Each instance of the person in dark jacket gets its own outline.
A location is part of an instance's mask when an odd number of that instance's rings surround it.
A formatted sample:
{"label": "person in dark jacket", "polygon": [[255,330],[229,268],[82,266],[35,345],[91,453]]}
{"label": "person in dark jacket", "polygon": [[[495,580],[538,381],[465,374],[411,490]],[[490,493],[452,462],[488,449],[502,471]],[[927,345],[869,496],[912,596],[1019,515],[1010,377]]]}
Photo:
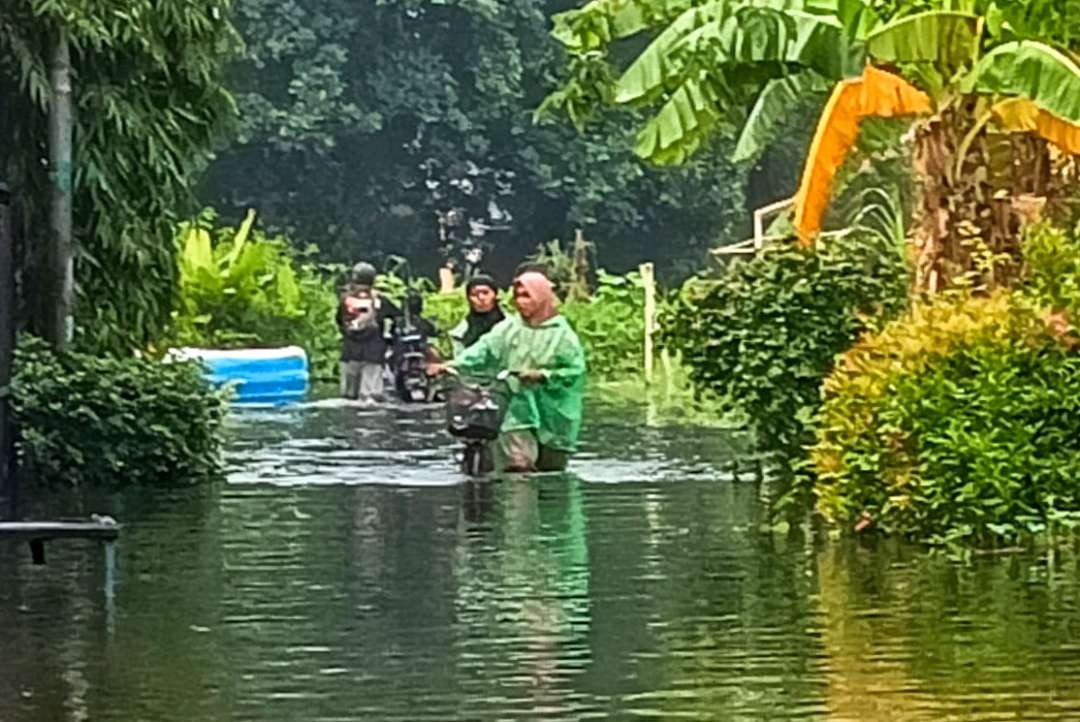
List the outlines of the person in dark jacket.
{"label": "person in dark jacket", "polygon": [[498,303],[498,289],[493,278],[485,274],[477,274],[470,279],[465,287],[470,310],[468,314],[450,333],[455,356],[459,356],[464,350],[472,345],[506,317]]}
{"label": "person in dark jacket", "polygon": [[340,391],[343,398],[380,401],[385,397],[383,372],[387,350],[386,329],[387,322],[401,317],[401,310],[375,290],[376,270],[370,263],[360,262],[353,267],[349,283],[342,295],[337,314],[337,322],[343,338],[340,368]]}

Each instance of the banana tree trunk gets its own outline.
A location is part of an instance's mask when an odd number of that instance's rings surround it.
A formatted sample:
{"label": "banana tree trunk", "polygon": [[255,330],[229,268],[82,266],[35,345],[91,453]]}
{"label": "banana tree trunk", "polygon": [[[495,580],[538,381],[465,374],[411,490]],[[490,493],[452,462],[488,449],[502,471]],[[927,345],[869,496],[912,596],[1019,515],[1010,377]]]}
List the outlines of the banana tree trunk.
{"label": "banana tree trunk", "polygon": [[956,106],[921,124],[916,133],[914,161],[916,174],[922,191],[914,238],[916,292],[929,296],[947,287],[965,286],[984,292],[1014,282],[1022,269],[1021,232],[1025,223],[1039,216],[1054,190],[1047,142],[1028,134],[1008,134],[992,131],[985,122],[980,122],[975,102]]}
{"label": "banana tree trunk", "polygon": [[73,117],[70,56],[67,31],[60,27],[53,51],[50,70],[51,94],[48,116],[48,142],[50,177],[49,242],[46,273],[50,294],[44,298],[45,308],[42,331],[45,339],[57,347],[62,347],[70,341],[72,333],[73,283],[72,238],[72,149]]}

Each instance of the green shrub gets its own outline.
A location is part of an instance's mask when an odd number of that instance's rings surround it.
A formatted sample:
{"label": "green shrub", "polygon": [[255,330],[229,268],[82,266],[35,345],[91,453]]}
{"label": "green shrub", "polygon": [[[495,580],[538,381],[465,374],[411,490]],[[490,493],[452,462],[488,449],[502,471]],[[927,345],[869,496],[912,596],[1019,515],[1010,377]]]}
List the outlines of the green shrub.
{"label": "green shrub", "polygon": [[803,249],[786,244],[769,247],[754,259],[734,261],[717,281],[687,284],[675,303],[665,312],[662,324],[665,344],[679,351],[695,385],[713,392],[720,399],[722,412],[747,418],[757,449],[793,461],[813,439],[812,421],[820,405],[820,384],[833,365],[835,356],[851,346],[862,332],[901,310],[906,303],[907,271],[901,246],[879,234],[855,233],[823,241],[820,250]]}
{"label": "green shrub", "polygon": [[[464,289],[460,288],[451,293],[428,292],[424,297],[424,315],[434,322],[440,333],[439,338],[435,340],[435,344],[443,358],[449,359],[452,355],[452,344],[450,338],[450,332],[468,315],[469,309],[468,303]],[[500,299],[503,303],[504,311],[508,311],[506,304],[507,294],[500,294]]]}
{"label": "green shrub", "polygon": [[36,479],[46,483],[107,485],[189,483],[208,479],[220,470],[221,441],[218,432],[227,409],[226,398],[208,387],[198,366],[185,363],[170,364],[134,358],[101,358],[73,352],[56,352],[37,339],[23,337],[18,346],[12,387],[20,457],[31,466]]}
{"label": "green shrub", "polygon": [[878,334],[867,337],[846,354],[826,383],[826,398],[816,444],[810,455],[817,475],[818,509],[829,521],[845,526],[872,523],[880,530],[934,542],[991,543],[1041,531],[1080,512],[1080,357],[1070,351],[1071,342],[1045,323],[1044,314],[1016,294],[1000,292],[990,297],[946,297],[916,308]]}
{"label": "green shrub", "polygon": [[1044,222],[1031,225],[1026,231],[1023,247],[1024,259],[1024,294],[1040,306],[1056,311],[1062,311],[1074,318],[1080,317],[1080,226],[1071,234]]}
{"label": "green shrub", "polygon": [[[289,242],[281,237],[270,238],[252,228],[253,214],[237,229],[213,229],[213,211],[205,211],[197,220],[182,225],[178,236],[180,280],[170,341],[173,345],[217,348],[302,346],[308,354],[313,376],[317,378],[336,377],[340,342],[335,320],[339,297],[333,278],[295,252]],[[312,255],[317,251],[312,247],[307,255]]]}
{"label": "green shrub", "polygon": [[635,272],[622,276],[613,275],[600,270],[597,276],[597,288],[593,297],[587,300],[565,302],[560,309],[576,332],[585,348],[591,379],[615,379],[643,374],[644,322],[644,288],[640,275]]}

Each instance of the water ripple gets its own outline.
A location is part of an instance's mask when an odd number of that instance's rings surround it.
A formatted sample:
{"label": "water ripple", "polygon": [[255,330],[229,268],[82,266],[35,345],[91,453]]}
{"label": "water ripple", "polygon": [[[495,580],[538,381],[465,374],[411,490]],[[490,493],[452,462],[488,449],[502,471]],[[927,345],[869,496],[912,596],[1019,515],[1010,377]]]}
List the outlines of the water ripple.
{"label": "water ripple", "polygon": [[1080,558],[1071,550],[1050,558],[1020,555],[958,566],[899,545],[818,544],[761,533],[763,495],[731,435],[709,429],[648,429],[613,411],[593,419],[571,473],[477,483],[462,479],[453,466],[453,445],[442,433],[437,409],[370,409],[329,402],[299,408],[246,410],[231,420],[227,483],[200,489],[125,491],[119,494],[59,493],[41,502],[44,513],[109,512],[126,522],[113,601],[104,592],[104,558],[98,545],[78,542],[50,544],[48,567],[33,567],[24,548],[0,543],[0,618],[11,621],[0,633],[0,720],[208,721],[717,719],[815,722],[1072,721],[1080,719]]}

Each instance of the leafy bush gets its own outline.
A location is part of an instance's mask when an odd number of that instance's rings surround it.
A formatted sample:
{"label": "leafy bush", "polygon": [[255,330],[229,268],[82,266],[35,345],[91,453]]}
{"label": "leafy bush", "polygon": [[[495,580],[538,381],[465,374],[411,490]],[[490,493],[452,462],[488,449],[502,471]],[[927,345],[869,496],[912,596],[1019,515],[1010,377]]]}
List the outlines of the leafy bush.
{"label": "leafy bush", "polygon": [[616,276],[599,269],[597,277],[597,291],[589,300],[569,301],[562,305],[561,310],[581,340],[586,350],[590,374],[594,378],[610,379],[643,374],[644,314],[644,286],[638,273]]}
{"label": "leafy bush", "polygon": [[1051,523],[1069,521],[1080,509],[1080,359],[1069,350],[1073,342],[1045,322],[1044,314],[1016,294],[1001,292],[989,297],[949,296],[915,309],[877,334],[867,337],[846,354],[826,383],[826,398],[816,444],[810,455],[817,474],[818,509],[830,521],[844,525],[873,523],[883,531],[900,533],[934,542],[970,541],[984,543],[1043,531]]}
{"label": "leafy bush", "polygon": [[1023,277],[1025,295],[1041,306],[1054,311],[1065,312],[1074,319],[1080,316],[1080,225],[1070,234],[1045,222],[1031,225],[1026,231],[1023,248],[1025,264]]}
{"label": "leafy bush", "polygon": [[221,442],[218,431],[227,409],[225,397],[209,388],[196,365],[183,363],[169,364],[134,358],[101,358],[73,352],[56,352],[37,339],[23,337],[19,344],[12,387],[16,422],[20,431],[18,446],[21,458],[29,463],[37,479],[49,483],[105,485],[187,483],[204,480],[219,471]]}
{"label": "leafy bush", "polygon": [[881,234],[854,233],[824,241],[818,251],[777,244],[751,260],[735,261],[717,281],[689,283],[663,316],[664,343],[680,351],[696,386],[715,392],[723,412],[746,416],[758,450],[794,459],[812,439],[812,421],[820,405],[820,386],[838,354],[850,347],[862,332],[903,309],[906,301],[907,273],[901,245]]}
{"label": "leafy bush", "polygon": [[213,211],[206,211],[195,221],[182,224],[178,238],[180,275],[179,290],[173,315],[172,344],[215,348],[303,346],[308,354],[315,378],[331,378],[336,375],[340,341],[335,321],[338,299],[333,279],[313,264],[303,262],[285,238],[270,238],[252,228],[254,217],[251,213],[238,230],[229,228],[213,229]]}

